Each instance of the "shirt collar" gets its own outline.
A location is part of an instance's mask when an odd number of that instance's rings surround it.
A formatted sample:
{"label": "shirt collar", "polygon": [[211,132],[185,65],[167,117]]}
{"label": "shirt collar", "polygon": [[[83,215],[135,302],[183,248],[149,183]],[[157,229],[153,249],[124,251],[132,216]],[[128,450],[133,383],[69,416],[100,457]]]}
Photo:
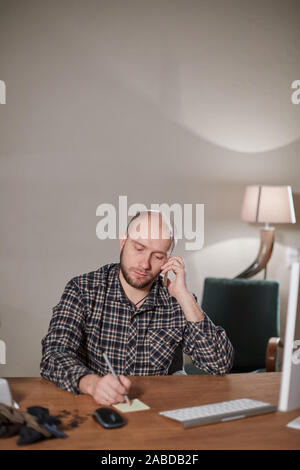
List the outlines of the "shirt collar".
{"label": "shirt collar", "polygon": [[[152,307],[155,305],[164,305],[168,306],[169,304],[168,300],[169,294],[167,293],[167,289],[163,285],[162,278],[160,275],[152,284],[150,291],[144,302],[141,306],[141,308],[147,307]],[[116,299],[122,302],[128,302],[128,299],[125,293],[119,277],[120,263],[114,263],[113,268],[113,281],[115,289],[116,295]]]}

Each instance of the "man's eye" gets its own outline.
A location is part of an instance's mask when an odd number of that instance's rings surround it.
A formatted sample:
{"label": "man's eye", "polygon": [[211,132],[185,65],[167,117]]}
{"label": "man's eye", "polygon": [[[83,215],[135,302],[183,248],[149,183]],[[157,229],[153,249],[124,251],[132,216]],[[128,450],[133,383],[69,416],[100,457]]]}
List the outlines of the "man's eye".
{"label": "man's eye", "polygon": [[142,248],[136,248],[137,251],[142,251],[144,249]]}
{"label": "man's eye", "polygon": [[156,260],[157,259],[161,261],[163,260],[163,257],[160,257],[156,256]]}

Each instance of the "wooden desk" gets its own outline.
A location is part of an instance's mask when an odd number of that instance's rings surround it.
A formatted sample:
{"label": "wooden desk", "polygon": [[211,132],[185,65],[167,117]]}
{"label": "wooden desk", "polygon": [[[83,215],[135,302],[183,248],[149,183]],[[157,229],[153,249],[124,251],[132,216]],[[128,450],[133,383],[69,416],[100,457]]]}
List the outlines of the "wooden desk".
{"label": "wooden desk", "polygon": [[[128,423],[124,427],[113,430],[106,430],[94,421],[91,415],[98,406],[89,395],[73,395],[40,378],[8,378],[14,398],[19,404],[21,409],[25,411],[27,407],[36,405],[48,408],[51,415],[65,415],[61,418],[63,427],[68,435],[67,439],[49,439],[26,446],[20,447],[16,445],[17,436],[0,439],[0,449],[156,449],[200,449],[300,449],[300,431],[285,427],[288,422],[300,415],[300,409],[284,413],[278,412],[222,423],[213,424],[185,429],[178,423],[158,415],[159,411],[183,407],[187,407],[240,398],[251,398],[277,404],[279,392],[281,373],[259,373],[255,374],[235,374],[224,376],[199,375],[179,376],[144,376],[130,377],[132,384],[131,398],[138,398],[150,406],[150,410],[141,411],[124,415]],[[77,427],[71,428],[73,419],[80,423]]]}

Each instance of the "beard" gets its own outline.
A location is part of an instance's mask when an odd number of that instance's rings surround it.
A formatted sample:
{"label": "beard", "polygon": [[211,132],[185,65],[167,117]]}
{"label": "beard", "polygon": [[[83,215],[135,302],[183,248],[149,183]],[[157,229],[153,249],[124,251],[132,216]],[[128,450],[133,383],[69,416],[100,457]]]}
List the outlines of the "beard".
{"label": "beard", "polygon": [[138,289],[142,289],[149,285],[153,282],[155,278],[151,277],[146,279],[135,279],[131,277],[129,270],[125,267],[123,259],[123,253],[124,247],[123,247],[120,254],[120,269],[127,283],[131,286]]}

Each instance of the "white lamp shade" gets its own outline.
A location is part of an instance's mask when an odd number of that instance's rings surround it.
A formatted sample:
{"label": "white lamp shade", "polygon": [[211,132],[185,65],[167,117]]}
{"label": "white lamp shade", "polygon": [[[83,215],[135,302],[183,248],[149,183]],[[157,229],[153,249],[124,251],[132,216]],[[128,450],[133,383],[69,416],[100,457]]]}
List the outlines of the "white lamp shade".
{"label": "white lamp shade", "polygon": [[241,214],[241,220],[248,222],[277,223],[296,223],[291,187],[289,186],[248,186],[245,191],[244,199]]}
{"label": "white lamp shade", "polygon": [[247,222],[256,222],[257,220],[257,215],[260,187],[258,186],[247,186],[245,190],[244,198],[242,208],[241,216],[241,220]]}

